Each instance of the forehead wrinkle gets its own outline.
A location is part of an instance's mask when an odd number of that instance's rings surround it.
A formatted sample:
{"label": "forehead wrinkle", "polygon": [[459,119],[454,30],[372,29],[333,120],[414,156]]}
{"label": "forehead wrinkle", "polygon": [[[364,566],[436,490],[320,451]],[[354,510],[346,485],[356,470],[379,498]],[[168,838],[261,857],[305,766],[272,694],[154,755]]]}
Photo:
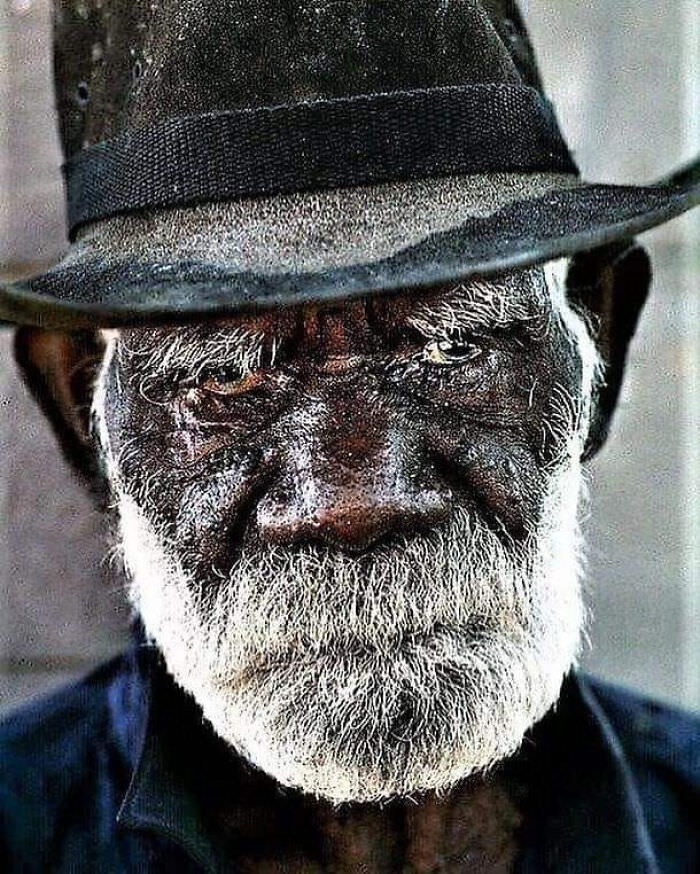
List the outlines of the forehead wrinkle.
{"label": "forehead wrinkle", "polygon": [[541,271],[528,271],[516,275],[488,281],[476,281],[458,284],[435,300],[421,304],[408,320],[409,324],[427,336],[433,337],[461,330],[501,330],[514,327],[535,338],[544,336],[548,329],[552,313],[552,307]]}

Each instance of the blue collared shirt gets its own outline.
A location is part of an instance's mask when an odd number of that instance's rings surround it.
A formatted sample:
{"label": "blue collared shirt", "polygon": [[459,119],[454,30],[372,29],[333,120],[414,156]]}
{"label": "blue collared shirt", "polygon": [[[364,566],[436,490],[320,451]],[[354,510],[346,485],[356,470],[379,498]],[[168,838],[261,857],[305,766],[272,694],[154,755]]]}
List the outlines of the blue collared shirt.
{"label": "blue collared shirt", "polygon": [[[0,869],[4,872],[185,872],[224,872],[235,870],[230,863],[230,841],[251,841],[250,823],[265,810],[248,772],[244,785],[237,777],[245,767],[214,737],[193,701],[175,687],[154,651],[139,646],[95,672],[82,682],[17,712],[0,725]],[[679,872],[700,871],[700,719],[573,673],[565,682],[558,706],[530,732],[516,763],[528,781],[528,807],[517,870],[534,874],[545,872]],[[276,827],[276,840],[298,839],[300,824],[295,819],[295,792],[285,793],[287,807]],[[242,784],[248,793],[237,805],[246,815],[227,819],[224,840],[221,821],[212,812],[225,797],[231,797]]]}

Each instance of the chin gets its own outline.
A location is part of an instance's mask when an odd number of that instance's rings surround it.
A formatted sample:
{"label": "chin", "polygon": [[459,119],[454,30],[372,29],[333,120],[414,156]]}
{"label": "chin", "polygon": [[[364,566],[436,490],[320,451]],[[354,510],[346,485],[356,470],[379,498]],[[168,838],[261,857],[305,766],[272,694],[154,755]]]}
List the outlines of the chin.
{"label": "chin", "polygon": [[282,784],[335,803],[379,801],[431,791],[442,793],[459,781],[488,769],[517,750],[527,732],[557,700],[563,678],[577,660],[586,616],[580,593],[580,540],[576,523],[580,476],[572,466],[558,478],[539,528],[522,548],[509,549],[479,521],[461,513],[436,536],[408,541],[394,556],[378,556],[376,569],[343,555],[320,557],[280,551],[253,555],[233,569],[213,600],[203,603],[201,585],[178,562],[177,547],[125,492],[118,496],[122,550],[130,581],[130,599],[176,682],[194,698],[218,735],[242,756]]}
{"label": "chin", "polygon": [[218,734],[249,761],[282,784],[336,803],[382,801],[431,791],[444,793],[461,780],[485,771],[517,750],[527,731],[557,700],[563,676],[571,664],[573,651],[550,653],[546,663],[538,659],[531,643],[515,635],[496,631],[474,637],[470,633],[442,632],[392,651],[331,653],[251,672],[238,680],[212,682],[210,678],[180,677]]}

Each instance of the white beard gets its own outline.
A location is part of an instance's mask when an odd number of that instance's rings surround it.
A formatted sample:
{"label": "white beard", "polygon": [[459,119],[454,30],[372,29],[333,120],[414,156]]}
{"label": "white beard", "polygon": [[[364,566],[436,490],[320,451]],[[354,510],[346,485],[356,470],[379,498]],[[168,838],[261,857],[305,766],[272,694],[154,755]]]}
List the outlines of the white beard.
{"label": "white beard", "polygon": [[431,790],[446,791],[459,780],[488,768],[517,749],[527,731],[557,701],[563,677],[577,660],[585,622],[580,586],[580,540],[577,521],[583,478],[580,461],[599,359],[583,323],[565,303],[566,261],[545,265],[544,274],[556,308],[582,361],[581,393],[578,401],[561,392],[547,427],[562,449],[547,473],[547,491],[538,525],[520,545],[500,538],[471,513],[456,511],[450,524],[429,536],[406,538],[402,544],[357,557],[320,549],[244,551],[226,577],[205,588],[178,561],[178,545],[165,535],[124,487],[119,466],[111,453],[105,415],[105,380],[118,340],[112,333],[97,384],[93,410],[120,517],[121,548],[130,580],[130,598],[176,681],[192,695],[218,734],[241,754],[281,783],[333,801],[375,801]]}
{"label": "white beard", "polygon": [[161,535],[132,498],[117,488],[123,555],[131,581],[130,598],[176,681],[193,696],[217,733],[237,751],[281,783],[336,802],[381,800],[428,790],[444,791],[465,777],[485,769],[515,751],[527,730],[556,702],[563,677],[578,655],[585,618],[579,586],[577,506],[582,477],[578,463],[571,461],[550,479],[550,490],[538,529],[521,546],[507,545],[470,514],[458,510],[449,526],[427,537],[407,538],[404,545],[359,558],[309,547],[289,553],[280,548],[243,555],[206,601],[197,580],[190,577],[177,560],[177,546]]}

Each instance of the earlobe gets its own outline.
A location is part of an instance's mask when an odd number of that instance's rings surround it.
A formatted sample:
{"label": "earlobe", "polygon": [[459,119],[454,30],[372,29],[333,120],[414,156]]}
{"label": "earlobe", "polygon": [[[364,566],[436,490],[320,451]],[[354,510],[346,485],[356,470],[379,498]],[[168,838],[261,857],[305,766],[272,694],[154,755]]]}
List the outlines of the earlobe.
{"label": "earlobe", "polygon": [[94,481],[97,465],[90,430],[90,411],[93,381],[103,353],[103,343],[99,335],[88,332],[66,332],[22,327],[15,333],[14,344],[15,359],[26,385],[52,426],[64,455],[75,470],[90,481]]}
{"label": "earlobe", "polygon": [[605,442],[620,393],[629,347],[650,288],[652,273],[650,261],[645,249],[634,242],[623,246],[607,247],[581,254],[572,259],[567,279],[567,295],[572,306],[590,317],[593,333],[603,364],[602,380],[596,391],[592,422],[582,460],[588,460],[596,454]]}

